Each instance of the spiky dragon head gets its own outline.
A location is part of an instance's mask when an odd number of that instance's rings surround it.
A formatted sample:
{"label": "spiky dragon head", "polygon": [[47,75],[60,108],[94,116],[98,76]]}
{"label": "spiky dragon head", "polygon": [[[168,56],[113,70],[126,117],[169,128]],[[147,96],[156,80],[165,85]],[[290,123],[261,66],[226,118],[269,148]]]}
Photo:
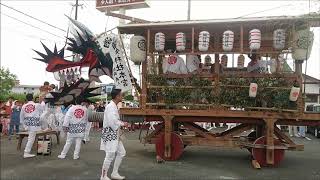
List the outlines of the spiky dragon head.
{"label": "spiky dragon head", "polygon": [[[41,58],[33,58],[47,64],[46,71],[54,73],[56,80],[60,80],[60,90],[57,92],[51,92],[51,96],[48,100],[57,105],[73,103],[76,97],[81,96],[95,96],[98,94],[89,94],[93,89],[89,87],[90,82],[94,81],[97,82],[101,82],[99,78],[100,76],[105,75],[112,77],[113,62],[109,53],[104,53],[101,49],[98,42],[94,41],[95,37],[91,31],[79,22],[69,18],[73,25],[78,28],[73,34],[73,38],[67,38],[68,42],[67,43],[68,47],[66,49],[70,51],[75,55],[82,57],[79,61],[71,61],[64,59],[65,51],[64,47],[58,51],[55,44],[53,52],[45,45],[41,41],[41,43],[46,53],[44,53],[34,50]],[[80,78],[81,68],[89,67],[88,75],[89,79],[88,81]]]}
{"label": "spiky dragon head", "polygon": [[65,48],[70,51],[75,55],[78,55],[82,57],[80,61],[75,62],[64,59],[64,47],[58,53],[56,45],[53,52],[48,49],[42,42],[42,44],[47,54],[44,54],[35,50],[36,53],[42,57],[42,59],[38,58],[34,59],[47,63],[46,71],[55,73],[60,72],[60,74],[66,74],[71,72],[73,73],[76,69],[78,73],[82,67],[89,67],[89,74],[88,72],[89,80],[92,81],[101,82],[99,77],[103,75],[109,75],[112,79],[112,72],[113,62],[111,57],[109,53],[104,53],[100,47],[99,43],[94,40],[96,38],[94,34],[87,27],[81,23],[67,16],[72,24],[70,28],[70,32],[73,36],[73,38],[67,38],[69,47]]}

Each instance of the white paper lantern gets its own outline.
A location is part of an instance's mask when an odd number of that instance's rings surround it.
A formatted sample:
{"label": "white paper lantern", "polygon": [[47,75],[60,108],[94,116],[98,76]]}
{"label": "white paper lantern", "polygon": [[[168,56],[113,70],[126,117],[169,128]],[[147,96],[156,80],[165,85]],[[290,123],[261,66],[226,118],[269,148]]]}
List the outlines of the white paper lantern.
{"label": "white paper lantern", "polygon": [[260,49],[261,41],[261,34],[260,30],[256,29],[252,29],[249,33],[249,46],[251,50],[256,50]]}
{"label": "white paper lantern", "polygon": [[133,36],[130,40],[130,53],[131,61],[132,61],[136,64],[142,64],[140,63],[146,60],[146,53],[145,38],[142,36]]}
{"label": "white paper lantern", "polygon": [[274,31],[273,36],[273,47],[278,50],[284,49],[285,47],[285,30],[283,29],[278,29]]}
{"label": "white paper lantern", "polygon": [[180,32],[176,34],[176,50],[179,51],[183,51],[185,50],[186,42],[186,38],[184,33]]}
{"label": "white paper lantern", "polygon": [[165,37],[164,33],[160,32],[159,32],[155,34],[155,50],[159,52],[160,51],[164,51],[165,43]]}
{"label": "white paper lantern", "polygon": [[210,37],[210,33],[206,31],[201,31],[199,34],[199,51],[207,51],[209,47]]}
{"label": "white paper lantern", "polygon": [[244,64],[245,58],[242,54],[238,56],[237,67],[240,68],[244,68]]}
{"label": "white paper lantern", "polygon": [[303,30],[297,31],[295,35],[294,33],[294,37],[295,41],[293,47],[293,51],[292,55],[293,59],[298,61],[307,60],[310,56],[311,51],[312,49],[314,34],[313,32],[309,31],[309,29],[305,29]]}
{"label": "white paper lantern", "polygon": [[300,93],[300,88],[298,87],[292,87],[290,93],[289,100],[291,101],[295,101],[293,102],[297,101],[298,98]]}
{"label": "white paper lantern", "polygon": [[233,49],[234,37],[234,33],[232,31],[228,30],[224,32],[223,35],[222,42],[223,46],[223,50],[226,51],[231,51]]}
{"label": "white paper lantern", "polygon": [[257,93],[257,91],[258,85],[255,83],[250,83],[249,92],[249,97],[256,97]]}
{"label": "white paper lantern", "polygon": [[228,61],[228,56],[226,55],[222,55],[221,60],[221,64],[223,67],[227,67]]}

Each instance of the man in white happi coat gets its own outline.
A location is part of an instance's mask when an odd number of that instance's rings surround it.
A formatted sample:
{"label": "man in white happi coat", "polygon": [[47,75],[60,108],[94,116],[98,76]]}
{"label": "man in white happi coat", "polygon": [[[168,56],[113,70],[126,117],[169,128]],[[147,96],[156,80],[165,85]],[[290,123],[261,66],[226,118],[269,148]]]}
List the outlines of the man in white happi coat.
{"label": "man in white happi coat", "polygon": [[103,126],[100,150],[104,150],[106,154],[102,167],[101,180],[111,180],[107,175],[111,162],[114,160],[113,170],[111,174],[111,179],[121,180],[126,178],[119,175],[118,170],[122,160],[126,153],[126,152],[121,139],[121,135],[120,126],[127,126],[127,123],[120,121],[120,118],[117,106],[118,102],[122,102],[122,94],[120,89],[113,89],[111,93],[112,100],[106,107],[104,114]]}
{"label": "man in white happi coat", "polygon": [[170,55],[169,57],[165,58],[164,58],[162,66],[164,75],[165,74],[187,74],[188,72],[186,65],[182,58],[178,56],[174,55]]}
{"label": "man in white happi coat", "polygon": [[84,106],[79,104],[82,104],[82,100],[78,97],[76,100],[76,105],[71,106],[67,112],[63,123],[63,128],[66,133],[67,131],[67,136],[66,143],[61,153],[58,157],[58,158],[63,159],[65,158],[68,151],[73,142],[74,140],[75,142],[75,148],[74,152],[73,159],[79,159],[79,155],[81,147],[81,143],[85,136],[87,130],[88,116],[87,108]]}
{"label": "man in white happi coat", "polygon": [[35,140],[36,134],[36,132],[41,130],[42,128],[43,123],[40,119],[40,117],[43,111],[43,109],[41,105],[37,103],[33,102],[33,96],[32,94],[28,94],[27,93],[26,98],[28,102],[22,106],[20,114],[20,121],[24,129],[28,131],[28,140],[25,148],[23,157],[26,158],[34,157],[35,155],[34,154],[30,154],[31,150],[32,147]]}
{"label": "man in white happi coat", "polygon": [[200,72],[200,68],[199,68],[201,61],[201,56],[199,55],[186,55],[186,66],[189,73],[194,74],[198,73]]}

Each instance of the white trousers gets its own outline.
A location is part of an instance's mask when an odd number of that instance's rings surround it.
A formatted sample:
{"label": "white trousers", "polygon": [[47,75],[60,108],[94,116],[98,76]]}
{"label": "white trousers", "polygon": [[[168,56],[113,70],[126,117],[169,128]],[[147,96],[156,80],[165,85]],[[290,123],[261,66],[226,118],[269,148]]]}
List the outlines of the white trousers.
{"label": "white trousers", "polygon": [[88,122],[86,126],[86,128],[84,140],[86,141],[90,141],[90,140],[89,136],[92,125],[92,122]]}
{"label": "white trousers", "polygon": [[115,158],[112,174],[118,174],[118,170],[122,161],[123,157],[126,155],[126,151],[123,145],[122,141],[119,141],[118,146],[116,152],[106,152],[105,158],[102,167],[102,172],[101,176],[103,177],[107,176],[107,173],[109,169],[110,165]]}
{"label": "white trousers", "polygon": [[289,130],[289,135],[292,136],[297,136],[298,135],[298,131],[297,126],[288,126]]}
{"label": "white trousers", "polygon": [[71,137],[67,136],[66,142],[63,149],[61,153],[61,155],[65,157],[68,152],[71,145],[72,145],[73,141],[75,141],[75,147],[74,154],[74,158],[79,158],[79,155],[81,147],[81,142],[83,138],[81,137]]}
{"label": "white trousers", "polygon": [[36,132],[34,131],[30,131],[29,130],[28,135],[29,133],[27,142],[24,152],[26,153],[30,153],[35,140],[36,134]]}

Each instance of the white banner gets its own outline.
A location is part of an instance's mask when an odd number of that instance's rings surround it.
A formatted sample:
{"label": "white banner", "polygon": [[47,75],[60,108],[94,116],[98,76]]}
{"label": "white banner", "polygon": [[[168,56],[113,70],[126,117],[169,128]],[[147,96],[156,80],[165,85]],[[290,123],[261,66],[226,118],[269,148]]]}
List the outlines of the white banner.
{"label": "white banner", "polygon": [[125,92],[132,89],[132,85],[131,80],[128,69],[124,60],[123,50],[120,46],[120,41],[118,35],[114,34],[105,34],[100,36],[97,40],[102,50],[105,55],[109,53],[113,61],[113,70],[112,77],[115,83],[117,89],[121,89],[124,93]]}

